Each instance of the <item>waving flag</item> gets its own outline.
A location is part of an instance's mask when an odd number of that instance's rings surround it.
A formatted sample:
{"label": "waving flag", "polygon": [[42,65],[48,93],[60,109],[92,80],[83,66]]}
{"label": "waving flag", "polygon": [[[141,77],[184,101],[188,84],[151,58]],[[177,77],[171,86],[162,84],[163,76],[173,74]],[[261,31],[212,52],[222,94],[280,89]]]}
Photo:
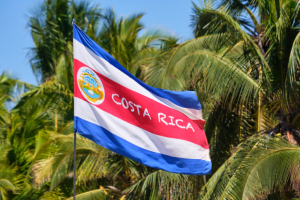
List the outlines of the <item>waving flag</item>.
{"label": "waving flag", "polygon": [[144,83],[135,77],[119,64],[115,59],[99,46],[74,24],[73,29],[74,67],[74,82],[75,108],[74,125],[75,131],[81,135],[106,148],[119,154],[151,167],[175,173],[204,175],[211,172],[211,161],[209,157],[209,146],[203,128],[204,122],[202,116],[201,105],[197,98],[196,93],[191,91],[176,92],[172,91],[154,88]]}

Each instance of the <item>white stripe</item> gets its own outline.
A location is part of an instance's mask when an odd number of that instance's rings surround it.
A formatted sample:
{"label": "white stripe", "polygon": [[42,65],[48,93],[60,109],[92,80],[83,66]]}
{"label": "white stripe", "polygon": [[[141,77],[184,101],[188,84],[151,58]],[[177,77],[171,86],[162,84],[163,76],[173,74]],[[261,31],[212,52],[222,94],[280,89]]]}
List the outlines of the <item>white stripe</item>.
{"label": "white stripe", "polygon": [[184,108],[177,105],[164,98],[156,96],[143,87],[137,83],[132,79],[115,67],[108,62],[104,59],[98,56],[93,52],[75,39],[73,39],[74,57],[76,59],[98,72],[110,79],[116,82],[125,87],[141,94],[145,96],[162,104],[170,107],[177,110],[193,120],[203,120],[202,114],[202,110],[198,110],[189,108]]}
{"label": "white stripe", "polygon": [[113,134],[118,136],[127,141],[141,148],[154,152],[174,157],[180,158],[195,159],[199,159],[203,160],[210,161],[209,154],[209,150],[190,142],[184,140],[165,137],[156,135],[126,122],[100,109],[85,101],[75,97],[75,116],[79,117],[87,121],[95,124],[104,128]]}
{"label": "white stripe", "polygon": [[164,104],[170,107],[179,111],[184,114],[188,117],[193,120],[199,120],[199,119],[203,120],[202,114],[202,110],[198,110],[189,108],[184,108],[177,105],[173,103],[167,99],[160,97],[155,95],[157,99],[158,99]]}

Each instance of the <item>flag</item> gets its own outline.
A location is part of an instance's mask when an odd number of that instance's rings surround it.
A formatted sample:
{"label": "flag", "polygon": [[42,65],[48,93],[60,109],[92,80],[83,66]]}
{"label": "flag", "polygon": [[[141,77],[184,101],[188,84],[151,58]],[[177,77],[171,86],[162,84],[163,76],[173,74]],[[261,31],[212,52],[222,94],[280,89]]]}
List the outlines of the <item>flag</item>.
{"label": "flag", "polygon": [[134,76],[123,67],[111,56],[90,38],[75,24],[73,24],[74,71],[74,101],[75,105],[74,114],[74,128],[77,133],[102,146],[112,151],[138,162],[151,167],[175,173],[198,175],[210,174],[212,165],[209,155],[209,148],[205,133],[203,129],[204,121],[202,117],[201,105],[194,91],[186,91],[178,92],[154,88],[142,82]]}

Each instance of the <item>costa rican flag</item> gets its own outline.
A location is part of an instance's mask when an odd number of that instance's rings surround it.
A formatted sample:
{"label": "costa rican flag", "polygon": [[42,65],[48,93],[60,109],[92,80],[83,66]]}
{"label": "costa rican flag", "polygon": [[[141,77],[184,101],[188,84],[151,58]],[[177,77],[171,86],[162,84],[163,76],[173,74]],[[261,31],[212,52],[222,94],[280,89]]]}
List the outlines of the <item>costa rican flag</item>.
{"label": "costa rican flag", "polygon": [[204,121],[202,117],[201,105],[197,98],[196,93],[192,91],[186,91],[178,92],[154,88],[144,83],[135,77],[123,67],[110,55],[85,34],[80,28],[73,24],[74,71],[74,86],[75,106],[74,127],[77,133],[112,151],[148,166],[159,169],[175,173],[198,175],[210,174],[212,165],[209,155],[209,146],[203,129]]}

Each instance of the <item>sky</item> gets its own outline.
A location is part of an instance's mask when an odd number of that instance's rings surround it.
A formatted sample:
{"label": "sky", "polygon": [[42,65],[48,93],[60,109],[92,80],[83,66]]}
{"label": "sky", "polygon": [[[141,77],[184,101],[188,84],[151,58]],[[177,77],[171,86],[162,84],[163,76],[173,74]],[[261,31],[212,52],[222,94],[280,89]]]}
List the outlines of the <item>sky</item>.
{"label": "sky", "polygon": [[[1,27],[0,34],[0,73],[6,71],[16,79],[36,85],[38,84],[29,64],[28,51],[35,46],[31,38],[30,31],[27,26],[30,15],[29,10],[44,0],[2,0],[0,3],[0,23]],[[135,13],[145,13],[145,15],[142,19],[142,22],[147,29],[159,29],[176,36],[183,40],[191,39],[193,37],[191,28],[189,27],[192,11],[192,2],[188,0],[90,0],[94,4],[98,4],[104,10],[108,8],[114,8],[116,15],[125,17]]]}

